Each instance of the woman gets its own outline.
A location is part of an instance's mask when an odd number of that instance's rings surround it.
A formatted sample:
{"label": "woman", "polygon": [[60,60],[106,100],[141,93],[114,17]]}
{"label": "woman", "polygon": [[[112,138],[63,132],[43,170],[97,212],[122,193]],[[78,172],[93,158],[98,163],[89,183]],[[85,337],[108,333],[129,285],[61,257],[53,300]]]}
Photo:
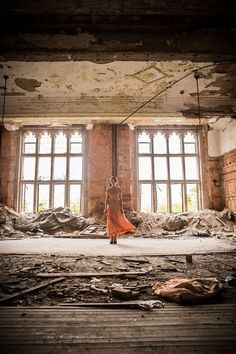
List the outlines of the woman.
{"label": "woman", "polygon": [[105,209],[104,212],[107,213],[107,234],[110,238],[110,244],[117,244],[117,236],[129,232],[135,232],[136,228],[126,218],[123,213],[124,213],[123,209],[122,192],[121,188],[118,185],[118,179],[116,176],[112,176],[109,181],[110,182],[110,186],[106,191]]}

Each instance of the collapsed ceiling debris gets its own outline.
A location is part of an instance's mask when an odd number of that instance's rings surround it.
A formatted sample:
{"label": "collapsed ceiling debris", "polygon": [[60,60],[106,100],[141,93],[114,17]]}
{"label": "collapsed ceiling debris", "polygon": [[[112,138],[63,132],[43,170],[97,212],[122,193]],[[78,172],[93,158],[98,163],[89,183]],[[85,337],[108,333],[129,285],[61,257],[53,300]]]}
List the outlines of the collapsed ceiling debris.
{"label": "collapsed ceiling debris", "polygon": [[[234,241],[236,234],[236,223],[232,220],[232,216],[229,209],[225,209],[221,212],[213,210],[206,209],[198,211],[185,213],[171,214],[160,214],[137,212],[130,210],[125,213],[131,223],[138,227],[134,236],[151,237],[155,237],[172,236],[177,237],[181,235],[207,237],[211,236],[222,237],[231,237]],[[48,234],[59,236],[70,235],[70,237],[79,237],[83,235],[83,231],[90,225],[93,225],[93,232],[90,237],[97,236],[101,236],[100,229],[100,225],[105,225],[105,216],[102,214],[95,214],[89,218],[75,215],[71,213],[70,209],[61,207],[41,211],[35,215],[19,214],[13,210],[1,204],[0,209],[0,237],[5,238],[16,238],[34,236],[42,237]]]}

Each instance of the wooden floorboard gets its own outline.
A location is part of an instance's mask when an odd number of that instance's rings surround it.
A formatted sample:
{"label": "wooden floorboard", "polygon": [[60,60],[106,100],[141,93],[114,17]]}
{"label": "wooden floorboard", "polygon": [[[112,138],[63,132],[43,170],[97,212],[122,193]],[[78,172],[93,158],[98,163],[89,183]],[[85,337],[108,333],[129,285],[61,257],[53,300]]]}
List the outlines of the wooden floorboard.
{"label": "wooden floorboard", "polygon": [[136,354],[155,353],[160,354],[223,353],[234,353],[236,345],[236,305],[230,304],[222,304],[218,305],[184,306],[169,305],[164,308],[148,312],[136,310],[83,308],[69,307],[0,307],[0,353],[5,354],[55,354],[75,354],[79,353],[98,354]]}

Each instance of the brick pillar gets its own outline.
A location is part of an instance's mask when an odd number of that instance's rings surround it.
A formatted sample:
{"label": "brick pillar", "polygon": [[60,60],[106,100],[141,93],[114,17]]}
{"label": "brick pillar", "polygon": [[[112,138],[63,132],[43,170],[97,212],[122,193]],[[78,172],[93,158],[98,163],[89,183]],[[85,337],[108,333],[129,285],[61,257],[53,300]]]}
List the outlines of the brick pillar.
{"label": "brick pillar", "polygon": [[105,192],[109,179],[112,173],[112,132],[111,125],[95,125],[93,129],[87,132],[86,140],[85,163],[84,167],[85,173],[85,187],[84,185],[85,193],[85,199],[84,212],[85,216],[88,216],[95,212],[98,212],[104,210]]}
{"label": "brick pillar", "polygon": [[128,209],[132,208],[137,209],[137,198],[136,175],[136,171],[135,138],[135,131],[130,130],[127,125],[122,126],[118,126],[117,133],[117,172],[118,176],[123,192],[124,209]]}
{"label": "brick pillar", "polygon": [[18,132],[11,132],[7,131],[2,127],[0,132],[1,136],[0,153],[0,202],[5,204],[8,206],[16,209],[16,205],[17,201],[16,198],[17,180],[16,171],[17,173],[16,167],[16,163],[18,158],[17,153],[17,144]]}

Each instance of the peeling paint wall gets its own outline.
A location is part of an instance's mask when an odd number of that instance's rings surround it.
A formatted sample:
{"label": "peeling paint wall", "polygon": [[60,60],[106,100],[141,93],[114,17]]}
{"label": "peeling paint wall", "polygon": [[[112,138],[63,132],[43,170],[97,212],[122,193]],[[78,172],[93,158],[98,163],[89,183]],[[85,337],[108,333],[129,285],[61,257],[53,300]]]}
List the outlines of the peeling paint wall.
{"label": "peeling paint wall", "polygon": [[210,123],[210,129],[208,133],[208,146],[209,156],[214,157],[220,156],[233,150],[236,149],[236,119],[228,118],[223,118],[218,120],[214,123]]}

